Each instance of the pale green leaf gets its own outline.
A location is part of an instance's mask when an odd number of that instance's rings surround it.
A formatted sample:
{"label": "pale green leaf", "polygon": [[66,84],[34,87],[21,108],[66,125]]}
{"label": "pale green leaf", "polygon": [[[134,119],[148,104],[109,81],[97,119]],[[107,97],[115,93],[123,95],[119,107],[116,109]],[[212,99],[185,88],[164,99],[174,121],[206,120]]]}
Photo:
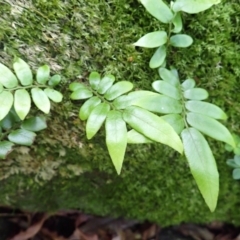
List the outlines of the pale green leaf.
{"label": "pale green leaf", "polygon": [[131,144],[138,144],[149,143],[153,143],[153,141],[148,138],[140,133],[136,131],[133,129],[129,131],[128,130],[127,137],[127,142]]}
{"label": "pale green leaf", "polygon": [[183,149],[182,143],[179,137],[172,127],[164,120],[156,115],[146,110],[139,107],[133,106],[129,106],[131,107],[126,108],[123,113],[123,119],[135,130],[140,133],[141,133],[150,139],[154,141],[162,143],[167,145],[171,147],[181,153],[182,153]]}
{"label": "pale green leaf", "polygon": [[151,95],[147,97],[139,99],[139,100],[132,101],[131,105],[139,106],[140,107],[150,111],[153,112],[166,114],[171,113],[181,113],[182,111],[182,106],[179,101],[176,100],[172,98],[163,95],[157,94],[159,95]]}
{"label": "pale green leaf", "polygon": [[228,144],[225,144],[225,147],[224,147],[226,151],[232,152],[233,151],[233,147]]}
{"label": "pale green leaf", "polygon": [[12,142],[6,141],[1,141],[0,144],[0,159],[5,159],[6,157],[13,149],[12,149],[14,145]]}
{"label": "pale green leaf", "polygon": [[153,48],[158,47],[164,45],[167,41],[167,33],[164,31],[156,31],[154,32],[148,33],[142,37],[136,42],[133,45],[141,47],[149,48]]}
{"label": "pale green leaf", "polygon": [[178,88],[175,87],[169,83],[164,81],[158,80],[159,81],[154,81],[152,84],[153,89],[158,92],[162,94],[175,99],[178,100],[181,98],[181,94]]}
{"label": "pale green leaf", "polygon": [[185,91],[184,92],[184,96],[186,99],[197,100],[203,100],[208,98],[208,93],[205,89],[199,88],[192,88],[194,89],[189,89]]}
{"label": "pale green leaf", "polygon": [[172,22],[174,26],[174,30],[173,28],[172,32],[177,33],[181,32],[182,28],[182,21],[181,14],[179,11],[178,14],[177,12],[175,16],[172,21]]}
{"label": "pale green leaf", "polygon": [[26,86],[27,85],[31,85],[33,81],[33,77],[32,72],[29,65],[26,62],[19,58],[16,58],[16,59],[13,64],[13,67],[16,74],[22,85]]}
{"label": "pale green leaf", "polygon": [[50,76],[50,67],[48,65],[44,65],[40,67],[37,70],[36,79],[39,84],[44,84],[42,85],[46,84],[46,83],[48,80]]}
{"label": "pale green leaf", "polygon": [[85,99],[89,98],[93,96],[93,93],[89,90],[85,88],[79,88],[73,92],[70,96],[71,99],[74,100],[78,100]]}
{"label": "pale green leaf", "polygon": [[116,109],[123,109],[127,107],[132,105],[132,103],[140,101],[142,98],[143,100],[147,97],[151,95],[153,95],[158,96],[159,94],[150,91],[140,90],[138,91],[131,92],[127,95],[124,95],[117,98],[113,101],[113,104]]}
{"label": "pale green leaf", "polygon": [[187,90],[191,89],[195,87],[196,83],[193,79],[186,79],[182,84],[181,83],[183,90]]}
{"label": "pale green leaf", "polygon": [[162,79],[172,85],[176,87],[178,87],[180,84],[178,77],[170,71],[168,69],[164,68],[159,68],[159,74]]}
{"label": "pale green leaf", "polygon": [[240,179],[240,168],[236,168],[238,169],[234,169],[233,172],[232,177],[233,175],[233,179],[238,180]]}
{"label": "pale green leaf", "polygon": [[120,81],[115,84],[108,90],[104,96],[107,100],[112,100],[132,90],[133,86],[133,84],[131,82],[127,81]]}
{"label": "pale green leaf", "polygon": [[163,45],[161,46],[156,50],[149,63],[150,68],[157,68],[161,66],[163,64],[166,57],[166,47]]}
{"label": "pale green leaf", "polygon": [[170,44],[173,46],[183,48],[189,47],[193,42],[193,40],[189,35],[183,34],[179,34],[175,35],[174,34],[171,38],[170,36]]}
{"label": "pale green leaf", "polygon": [[123,121],[122,116],[122,115],[119,111],[111,110],[107,115],[105,126],[106,134],[106,140],[107,148],[116,170],[118,174],[120,174],[122,167],[123,162],[127,144],[127,129],[125,121]]}
{"label": "pale green leaf", "polygon": [[82,121],[86,120],[89,116],[91,112],[95,107],[101,103],[101,100],[97,97],[95,96],[91,98],[86,101],[81,107],[79,113],[79,117]]}
{"label": "pale green leaf", "polygon": [[0,82],[4,87],[9,88],[13,88],[17,86],[18,85],[18,81],[16,77],[10,69],[4,65],[0,63]]}
{"label": "pale green leaf", "polygon": [[179,80],[179,77],[177,69],[174,68],[169,71]]}
{"label": "pale green leaf", "polygon": [[140,0],[140,1],[149,13],[154,17],[160,21],[164,23],[168,23],[172,20],[173,16],[173,14],[169,7],[161,0]]}
{"label": "pale green leaf", "polygon": [[103,77],[100,82],[97,89],[98,93],[103,94],[105,94],[108,89],[112,86],[115,80],[115,77],[112,75],[107,75]]}
{"label": "pale green leaf", "polygon": [[32,87],[31,92],[32,99],[37,108],[43,112],[47,114],[49,113],[50,109],[50,103],[49,99],[46,94],[42,89],[38,88],[33,88]]}
{"label": "pale green leaf", "polygon": [[87,139],[91,139],[98,131],[101,127],[105,120],[107,115],[110,110],[110,108],[109,104],[105,103],[101,103],[95,107],[91,112],[89,116],[87,121],[86,126]]}
{"label": "pale green leaf", "polygon": [[98,88],[98,84],[100,83],[101,78],[99,73],[97,72],[91,72],[89,76],[89,82],[92,88],[95,90]]}
{"label": "pale green leaf", "polygon": [[57,86],[61,81],[61,76],[59,75],[54,75],[49,79],[48,84],[50,86]]}
{"label": "pale green leaf", "polygon": [[198,13],[202,11],[204,11],[208,9],[214,5],[215,4],[217,4],[221,2],[221,0],[176,0],[173,5],[172,7],[173,11],[177,12],[182,11],[192,14]]}
{"label": "pale green leaf", "polygon": [[208,206],[212,212],[216,209],[217,202],[219,190],[219,176],[215,160],[211,150],[207,142],[200,132],[193,128],[189,128],[182,131],[181,136],[183,141],[184,149],[185,154],[188,161],[191,172],[205,201]]}
{"label": "pale green leaf", "polygon": [[31,107],[31,99],[29,94],[27,90],[23,89],[19,89],[15,91],[14,98],[14,108],[16,113],[19,117],[21,120],[25,119],[25,118],[29,112]]}
{"label": "pale green leaf", "polygon": [[79,89],[87,89],[86,85],[82,83],[74,82],[69,85],[69,89],[72,91],[75,91]]}
{"label": "pale green leaf", "polygon": [[196,113],[187,113],[187,122],[193,127],[205,134],[217,140],[227,143],[233,147],[235,147],[235,143],[233,138],[231,134],[226,127],[216,120],[212,118],[205,115],[200,114]]}
{"label": "pale green leaf", "polygon": [[235,147],[233,151],[234,153],[235,154],[240,155],[240,148],[238,147],[236,149]]}
{"label": "pale green leaf", "polygon": [[215,105],[207,102],[197,101],[191,100],[193,101],[187,101],[185,104],[186,109],[192,112],[198,113],[209,116],[210,117],[217,119],[223,119],[223,120],[227,119],[227,115],[224,113],[222,109]]}
{"label": "pale green leaf", "polygon": [[0,82],[0,94],[4,89],[4,88],[2,84]]}
{"label": "pale green leaf", "polygon": [[9,141],[10,141],[17,144],[21,145],[30,146],[32,145],[36,136],[37,135],[33,132],[23,129],[17,129],[19,130],[12,131],[8,136]]}
{"label": "pale green leaf", "polygon": [[235,155],[234,158],[235,163],[239,166],[237,167],[240,167],[240,156]]}
{"label": "pale green leaf", "polygon": [[234,159],[228,159],[226,162],[228,166],[235,168],[239,168],[240,166],[235,163]]}
{"label": "pale green leaf", "polygon": [[36,117],[31,117],[27,119],[24,120],[21,126],[21,128],[22,128],[29,131],[36,132],[40,131],[47,128],[46,119],[44,116],[38,116]]}
{"label": "pale green leaf", "polygon": [[185,126],[184,120],[182,116],[178,114],[169,114],[167,115],[161,116],[162,120],[163,119],[171,125],[178,135],[179,134],[180,134],[184,128]]}
{"label": "pale green leaf", "polygon": [[60,94],[60,92],[50,88],[45,88],[44,91],[45,93],[48,97],[50,99],[54,102],[58,103],[62,101],[63,96],[61,92]]}
{"label": "pale green leaf", "polygon": [[12,93],[7,91],[4,91],[0,93],[0,120],[2,120],[9,112],[13,104],[13,97]]}

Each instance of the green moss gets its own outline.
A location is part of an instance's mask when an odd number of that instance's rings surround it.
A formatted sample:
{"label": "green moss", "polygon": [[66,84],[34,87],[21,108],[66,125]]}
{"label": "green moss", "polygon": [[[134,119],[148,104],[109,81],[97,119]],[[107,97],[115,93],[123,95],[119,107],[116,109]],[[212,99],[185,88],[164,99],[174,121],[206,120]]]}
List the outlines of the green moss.
{"label": "green moss", "polygon": [[[239,202],[239,183],[231,179],[231,170],[225,165],[225,160],[232,157],[224,151],[224,144],[210,141],[220,172],[220,196],[216,213],[210,213],[203,200],[190,173],[185,159],[167,147],[155,144],[151,145],[128,146],[122,174],[117,176],[106,149],[103,131],[91,141],[87,141],[84,130],[84,124],[78,118],[78,109],[82,102],[71,103],[68,99],[69,93],[67,89],[68,83],[77,79],[84,81],[90,71],[96,70],[102,73],[110,73],[116,76],[118,80],[129,80],[134,82],[136,89],[151,89],[151,81],[158,79],[157,72],[148,67],[149,60],[154,50],[148,49],[134,48],[132,43],[148,32],[160,29],[164,29],[165,25],[161,25],[149,15],[137,1],[131,0],[112,1],[90,0],[54,1],[34,0],[25,5],[19,0],[19,6],[6,4],[0,10],[1,17],[0,22],[0,61],[10,66],[12,56],[17,55],[24,59],[34,68],[44,63],[49,64],[54,72],[61,73],[64,77],[64,82],[61,87],[65,97],[62,106],[54,106],[48,118],[48,129],[39,134],[35,145],[30,148],[22,147],[18,148],[5,160],[0,162],[0,177],[1,181],[0,196],[0,203],[13,205],[32,210],[46,210],[50,211],[69,208],[77,208],[87,212],[102,215],[122,216],[159,222],[163,225],[176,224],[180,222],[205,222],[217,219],[239,224],[240,218],[238,212]],[[196,79],[198,86],[206,88],[210,93],[210,101],[225,109],[229,117],[226,124],[234,133],[240,133],[239,118],[239,81],[240,73],[238,65],[240,61],[239,48],[239,36],[240,28],[238,20],[240,16],[240,6],[233,0],[224,2],[205,12],[195,15],[184,14],[184,33],[191,35],[195,42],[190,48],[177,50],[173,48],[169,49],[168,64],[178,67],[182,80],[191,77]]]}

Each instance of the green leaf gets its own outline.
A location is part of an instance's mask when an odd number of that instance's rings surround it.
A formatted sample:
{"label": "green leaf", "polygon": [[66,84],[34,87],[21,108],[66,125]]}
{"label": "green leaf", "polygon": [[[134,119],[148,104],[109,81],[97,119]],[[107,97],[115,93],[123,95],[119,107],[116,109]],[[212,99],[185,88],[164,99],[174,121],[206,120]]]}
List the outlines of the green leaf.
{"label": "green leaf", "polygon": [[31,99],[29,94],[27,90],[23,89],[19,89],[15,91],[14,98],[14,107],[15,111],[21,120],[22,120],[26,117],[30,110],[31,106]]}
{"label": "green leaf", "polygon": [[192,79],[188,79],[186,80],[181,84],[183,89],[183,90],[187,90],[192,89],[195,87],[196,82]]}
{"label": "green leaf", "polygon": [[185,154],[188,161],[191,172],[205,201],[208,206],[212,212],[216,209],[217,202],[219,190],[219,176],[215,160],[211,150],[206,140],[199,131],[193,128],[187,128],[189,129],[184,129],[181,135],[183,141],[184,149]]}
{"label": "green leaf", "polygon": [[72,91],[75,91],[79,89],[87,89],[86,85],[81,83],[75,82],[74,82],[69,85],[69,89]]}
{"label": "green leaf", "polygon": [[4,91],[0,93],[0,120],[1,120],[7,115],[11,108],[13,104],[13,97],[12,93],[7,91]]}
{"label": "green leaf", "polygon": [[29,65],[26,62],[19,58],[16,58],[16,59],[13,64],[13,67],[16,74],[18,78],[23,86],[30,85],[31,85],[33,81],[33,77],[32,72]]}
{"label": "green leaf", "polygon": [[93,96],[93,93],[89,90],[85,88],[79,88],[73,92],[70,96],[71,99],[74,100],[78,100],[85,99],[89,98]]}
{"label": "green leaf", "polygon": [[32,145],[36,136],[37,135],[33,132],[23,129],[17,129],[19,130],[12,131],[8,136],[9,141],[10,141],[17,144],[21,145],[30,146]]}
{"label": "green leaf", "polygon": [[60,92],[50,88],[45,88],[44,91],[45,93],[48,97],[50,99],[54,102],[58,103],[62,101],[63,96],[61,92],[60,94]]}
{"label": "green leaf", "polygon": [[149,143],[153,143],[153,141],[141,134],[133,129],[129,131],[128,130],[127,137],[127,142],[131,144],[138,144]]}
{"label": "green leaf", "polygon": [[240,167],[240,156],[235,155],[234,158],[235,163],[239,166],[237,167]]}
{"label": "green leaf", "polygon": [[14,145],[14,144],[8,141],[1,141],[0,144],[0,157],[1,159],[5,159],[7,155],[11,152]]}
{"label": "green leaf", "polygon": [[89,80],[91,87],[95,90],[97,90],[98,86],[98,85],[100,82],[101,78],[99,73],[97,72],[91,72],[91,74],[89,76]]}
{"label": "green leaf", "polygon": [[180,134],[184,128],[185,126],[184,120],[183,117],[178,114],[169,114],[167,115],[161,116],[162,120],[163,119],[171,125],[178,135],[179,134]]}
{"label": "green leaf", "polygon": [[37,71],[36,78],[36,79],[39,84],[44,84],[42,85],[46,84],[46,83],[48,80],[50,76],[50,67],[48,65],[44,65],[40,67],[39,67]]}
{"label": "green leaf", "polygon": [[233,147],[228,144],[225,144],[225,150],[231,152],[233,151]]}
{"label": "green leaf", "polygon": [[79,118],[83,121],[87,119],[88,119],[89,116],[91,112],[95,107],[101,103],[101,100],[97,97],[95,96],[91,98],[86,101],[81,107],[79,113]]}
{"label": "green leaf", "polygon": [[102,80],[100,82],[97,89],[98,93],[103,94],[105,94],[108,89],[112,86],[115,80],[115,77],[112,75],[107,75],[105,76],[104,76]]}
{"label": "green leaf", "polygon": [[208,98],[208,93],[205,89],[199,88],[194,88],[192,89],[191,89],[184,91],[184,96],[186,99],[197,100],[203,100]]}
{"label": "green leaf", "polygon": [[163,95],[157,94],[159,95],[151,95],[147,97],[143,98],[142,98],[139,100],[132,101],[131,105],[139,106],[140,107],[153,112],[166,114],[171,113],[181,113],[182,111],[182,106],[179,101],[176,100],[172,98]]}
{"label": "green leaf", "polygon": [[172,32],[177,33],[181,32],[182,28],[182,21],[181,14],[179,11],[178,14],[177,12],[175,16],[172,21],[172,22],[174,26],[174,30],[173,28]]}
{"label": "green leaf", "polygon": [[105,120],[107,115],[110,110],[110,108],[109,104],[105,103],[101,103],[95,107],[91,112],[88,118],[86,126],[87,139],[90,139],[94,137],[94,136],[98,131],[101,127]]}
{"label": "green leaf", "polygon": [[169,83],[164,81],[158,80],[159,81],[154,81],[152,84],[152,86],[154,90],[167,96],[173,98],[177,100],[179,100],[181,97],[179,89],[178,89]]}
{"label": "green leaf", "polygon": [[159,94],[149,91],[142,90],[138,91],[131,92],[127,95],[124,95],[117,98],[113,101],[113,104],[116,109],[123,109],[127,107],[132,105],[132,103],[137,102],[143,99],[143,100],[147,97],[151,95],[151,96],[153,95],[158,96]]}
{"label": "green leaf", "polygon": [[233,179],[238,180],[240,179],[240,168],[235,169],[233,170],[233,174],[232,175]]}
{"label": "green leaf", "polygon": [[178,87],[180,84],[179,80],[177,76],[167,69],[165,68],[159,68],[159,74],[162,79],[172,85],[176,87]]}
{"label": "green leaf", "polygon": [[179,34],[175,35],[171,37],[170,38],[170,44],[173,46],[183,48],[189,47],[193,42],[193,40],[189,35],[183,34]]}
{"label": "green leaf", "polygon": [[21,128],[22,128],[29,131],[33,132],[37,132],[47,128],[46,119],[46,118],[42,116],[39,116],[35,117],[31,117],[23,121],[22,126],[21,124]]}
{"label": "green leaf", "polygon": [[169,71],[179,80],[179,77],[177,69],[174,68]]}
{"label": "green leaf", "polygon": [[140,0],[140,1],[149,13],[154,17],[160,21],[164,23],[168,23],[172,20],[173,16],[173,14],[169,7],[161,0]]}
{"label": "green leaf", "polygon": [[201,114],[217,119],[227,119],[227,115],[224,113],[222,109],[213,104],[205,102],[200,101],[196,101],[192,100],[193,101],[187,101],[185,104],[186,109],[192,112],[198,113]]}
{"label": "green leaf", "polygon": [[21,122],[21,120],[17,114],[14,108],[12,107],[9,113],[10,114],[13,116],[15,122]]}
{"label": "green leaf", "polygon": [[17,86],[18,85],[18,81],[16,77],[9,68],[4,65],[0,63],[0,82],[4,87],[9,88],[13,88]]}
{"label": "green leaf", "polygon": [[38,88],[32,88],[31,91],[31,95],[34,103],[38,109],[47,114],[49,113],[50,109],[50,103],[49,99],[46,94],[42,89]]}
{"label": "green leaf", "polygon": [[1,122],[1,127],[6,130],[11,129],[15,123],[16,122],[14,114],[10,111],[3,119]]}
{"label": "green leaf", "polygon": [[235,159],[228,159],[226,162],[228,166],[235,168],[239,168],[239,165],[236,164],[234,160]]}
{"label": "green leaf", "polygon": [[166,47],[163,45],[161,46],[156,50],[149,63],[150,68],[156,68],[160,67],[163,63],[166,57]]}
{"label": "green leaf", "polygon": [[146,34],[142,37],[136,42],[133,45],[141,47],[149,48],[153,48],[158,47],[164,45],[167,41],[167,33],[164,31],[157,31]]}
{"label": "green leaf", "polygon": [[240,155],[240,148],[238,146],[237,148],[234,148],[233,152],[235,153],[233,154]]}
{"label": "green leaf", "polygon": [[208,9],[214,5],[215,4],[217,4],[221,2],[221,0],[176,0],[178,1],[174,2],[172,7],[173,11],[177,12],[182,11],[192,14],[198,13],[202,11],[204,11]]}
{"label": "green leaf", "polygon": [[133,84],[131,82],[127,81],[120,81],[115,84],[108,90],[104,96],[107,100],[112,100],[132,90],[133,86]]}
{"label": "green leaf", "polygon": [[4,88],[2,84],[0,82],[0,94],[4,89]]}
{"label": "green leaf", "polygon": [[116,170],[118,174],[120,174],[122,167],[123,162],[127,144],[127,130],[125,121],[123,121],[122,116],[122,115],[119,111],[111,110],[107,115],[105,126],[106,134],[106,142],[108,150]]}
{"label": "green leaf", "polygon": [[226,127],[216,120],[207,116],[201,114],[195,113],[187,113],[187,122],[193,127],[205,134],[217,140],[225,142],[234,147],[235,147],[235,143],[233,138],[231,134]]}
{"label": "green leaf", "polygon": [[59,75],[54,75],[49,79],[48,84],[50,86],[57,86],[61,81],[61,76]]}
{"label": "green leaf", "polygon": [[171,147],[181,153],[182,153],[183,149],[182,143],[179,137],[172,127],[164,120],[163,119],[148,111],[144,109],[135,106],[131,106],[127,108],[126,108],[123,113],[123,119],[135,130],[140,133],[141,133],[150,139],[154,141],[162,143],[167,145]]}

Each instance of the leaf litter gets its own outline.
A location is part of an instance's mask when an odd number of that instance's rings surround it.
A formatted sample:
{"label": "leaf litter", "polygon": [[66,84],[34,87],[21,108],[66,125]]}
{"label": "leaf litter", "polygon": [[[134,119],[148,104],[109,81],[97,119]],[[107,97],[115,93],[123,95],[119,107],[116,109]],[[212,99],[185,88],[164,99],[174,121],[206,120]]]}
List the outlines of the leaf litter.
{"label": "leaf litter", "polygon": [[148,222],[142,222],[135,220],[130,220],[122,218],[104,217],[89,215],[76,210],[65,210],[54,213],[29,212],[4,206],[0,206],[0,240],[240,240],[240,227],[236,227],[232,225],[217,221],[201,225],[190,223],[186,223],[175,226],[164,227],[164,228],[157,224]]}

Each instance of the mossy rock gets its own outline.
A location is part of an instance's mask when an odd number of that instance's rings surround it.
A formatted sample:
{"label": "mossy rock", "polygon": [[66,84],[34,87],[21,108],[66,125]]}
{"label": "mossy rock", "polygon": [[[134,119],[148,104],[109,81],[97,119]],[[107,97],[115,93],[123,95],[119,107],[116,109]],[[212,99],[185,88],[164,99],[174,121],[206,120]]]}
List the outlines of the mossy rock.
{"label": "mossy rock", "polygon": [[[64,93],[64,104],[52,107],[51,113],[48,117],[48,128],[40,133],[32,147],[17,147],[7,159],[0,162],[0,176],[1,180],[0,203],[31,210],[53,211],[72,208],[99,215],[123,216],[129,218],[154,221],[166,226],[183,222],[206,222],[218,220],[239,224],[240,220],[238,212],[240,187],[238,182],[232,180],[231,171],[225,164],[226,159],[233,157],[224,150],[224,144],[210,141],[220,172],[220,194],[218,206],[214,213],[210,213],[201,196],[191,175],[185,158],[164,145],[152,144],[128,146],[121,176],[117,176],[106,149],[103,130],[94,140],[87,141],[84,130],[85,124],[78,119],[78,112],[81,102],[72,103],[69,98],[68,84],[77,79],[85,81],[90,71],[95,70],[103,74],[110,73],[116,76],[117,80],[131,80],[135,85],[135,89],[151,89],[151,82],[158,78],[157,71],[151,70],[147,64],[154,50],[134,48],[132,43],[148,32],[167,27],[152,18],[136,0],[99,1],[95,0],[84,1],[78,0],[64,1],[56,0],[52,1],[36,0],[29,2],[19,0],[17,4],[5,3],[1,9],[0,44],[0,61],[10,67],[13,55],[21,57],[35,69],[42,64],[50,64],[53,73],[62,74],[64,81],[59,90]],[[239,134],[239,111],[240,107],[239,84],[240,41],[239,37],[240,27],[238,21],[240,17],[240,6],[233,0],[223,2],[204,12],[196,15],[183,14],[184,22],[184,32],[193,37],[194,43],[189,49],[170,49],[168,55],[168,65],[178,68],[182,80],[190,77],[196,79],[198,86],[206,88],[210,94],[209,101],[223,108],[229,116],[226,126],[233,132]],[[35,109],[32,114],[37,114]]]}

